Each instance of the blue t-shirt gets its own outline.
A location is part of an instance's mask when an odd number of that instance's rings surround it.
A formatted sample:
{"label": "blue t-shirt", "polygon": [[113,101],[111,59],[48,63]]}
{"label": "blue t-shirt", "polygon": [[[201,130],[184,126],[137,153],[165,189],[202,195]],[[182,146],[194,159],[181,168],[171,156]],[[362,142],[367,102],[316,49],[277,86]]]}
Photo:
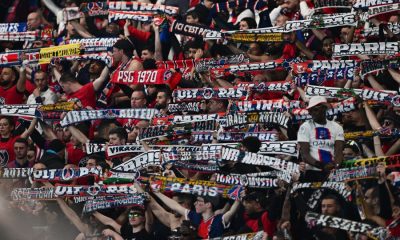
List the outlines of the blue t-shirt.
{"label": "blue t-shirt", "polygon": [[187,214],[187,219],[189,219],[193,225],[198,228],[197,229],[198,237],[202,238],[203,239],[219,237],[223,235],[224,230],[227,226],[224,225],[222,217],[224,215],[220,214],[216,215],[209,219],[205,221],[203,220],[202,215],[197,213],[194,211],[189,211]]}

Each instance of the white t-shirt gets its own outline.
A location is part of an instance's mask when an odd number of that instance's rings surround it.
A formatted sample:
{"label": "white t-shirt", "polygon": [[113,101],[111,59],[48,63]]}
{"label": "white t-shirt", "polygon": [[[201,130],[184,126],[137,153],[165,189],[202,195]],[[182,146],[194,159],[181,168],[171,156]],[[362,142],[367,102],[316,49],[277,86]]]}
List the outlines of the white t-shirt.
{"label": "white t-shirt", "polygon": [[[57,102],[58,98],[58,97],[49,87],[46,91],[42,92],[40,92],[40,96],[42,99],[42,104],[46,105],[49,104],[54,104]],[[27,103],[28,104],[36,104],[36,100],[34,95],[32,94],[28,96]]]}
{"label": "white t-shirt", "polygon": [[[317,160],[326,163],[333,162],[334,151],[334,147],[335,141],[344,141],[344,132],[342,127],[336,122],[327,120],[326,124],[323,125],[316,123],[312,120],[308,120],[301,125],[297,135],[297,142],[308,142],[310,145],[310,155]],[[307,164],[306,170],[320,170]]]}

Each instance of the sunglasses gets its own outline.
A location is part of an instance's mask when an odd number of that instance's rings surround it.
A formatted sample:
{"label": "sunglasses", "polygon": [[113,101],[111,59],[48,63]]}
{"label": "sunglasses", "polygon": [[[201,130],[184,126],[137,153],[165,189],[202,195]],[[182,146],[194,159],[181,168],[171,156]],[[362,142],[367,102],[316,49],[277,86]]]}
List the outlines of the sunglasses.
{"label": "sunglasses", "polygon": [[143,214],[136,212],[132,213],[129,213],[129,216],[128,214],[129,218],[138,217],[142,217],[143,215]]}

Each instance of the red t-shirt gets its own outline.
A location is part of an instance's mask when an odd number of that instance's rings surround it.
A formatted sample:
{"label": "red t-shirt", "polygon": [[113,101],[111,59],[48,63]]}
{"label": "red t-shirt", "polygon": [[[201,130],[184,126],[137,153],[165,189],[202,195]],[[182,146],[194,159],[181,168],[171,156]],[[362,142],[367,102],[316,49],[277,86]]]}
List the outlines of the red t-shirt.
{"label": "red t-shirt", "polygon": [[[276,227],[277,223],[269,219],[268,212],[266,211],[262,214],[261,219],[261,220],[263,227],[263,231],[267,233],[269,237],[270,236],[273,236],[276,230]],[[254,219],[250,218],[249,217],[245,212],[243,215],[243,219],[244,219],[247,226],[254,232],[261,231],[261,229],[258,229],[259,223],[258,224],[259,219],[258,218]]]}
{"label": "red t-shirt", "polygon": [[79,161],[86,155],[83,151],[82,149],[74,148],[74,147],[72,143],[68,143],[66,144],[67,156],[67,160],[68,164],[70,164],[79,165]]}
{"label": "red t-shirt", "polygon": [[19,136],[11,136],[10,138],[4,139],[0,139],[0,165],[3,166],[16,160],[15,159],[14,144],[17,138],[18,140]]}
{"label": "red t-shirt", "polygon": [[95,108],[96,104],[96,95],[92,81],[83,86],[77,91],[71,94],[68,94],[67,97],[68,100],[74,98],[76,98],[80,100],[83,106],[84,107],[85,107],[89,106]]}
{"label": "red t-shirt", "polygon": [[17,88],[16,85],[13,86],[7,89],[0,87],[0,104],[20,104],[24,103],[23,100],[23,95],[25,94],[17,92]]}

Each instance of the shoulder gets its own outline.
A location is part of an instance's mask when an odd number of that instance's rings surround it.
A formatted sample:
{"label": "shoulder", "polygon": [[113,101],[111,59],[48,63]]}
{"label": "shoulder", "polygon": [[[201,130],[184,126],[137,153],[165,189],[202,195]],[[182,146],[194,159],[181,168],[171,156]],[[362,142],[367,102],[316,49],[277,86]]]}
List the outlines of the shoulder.
{"label": "shoulder", "polygon": [[333,127],[339,129],[343,129],[343,127],[341,125],[334,121],[329,121],[328,119],[328,124]]}

